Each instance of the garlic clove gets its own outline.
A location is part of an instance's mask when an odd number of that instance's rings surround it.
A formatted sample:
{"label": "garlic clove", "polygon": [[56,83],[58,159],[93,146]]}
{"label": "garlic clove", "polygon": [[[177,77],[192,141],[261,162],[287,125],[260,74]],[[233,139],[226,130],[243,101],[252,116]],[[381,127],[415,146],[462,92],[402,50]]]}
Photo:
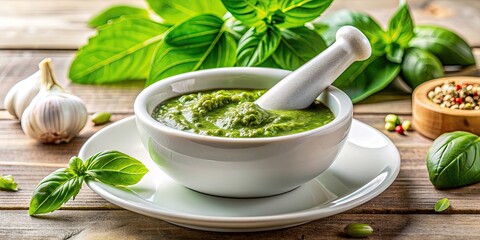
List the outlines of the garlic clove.
{"label": "garlic clove", "polygon": [[37,96],[34,98],[24,112],[21,121],[22,128],[26,135],[39,141],[45,143],[59,143],[71,141],[83,128],[86,124],[88,116],[86,108],[82,100],[74,95],[68,93],[55,81],[50,59],[46,59],[39,64],[41,72],[41,89]]}
{"label": "garlic clove", "polygon": [[58,144],[64,142],[70,142],[83,128],[86,124],[88,116],[87,111],[82,101],[77,97],[73,95],[65,93],[56,93],[46,92],[39,95],[26,110],[21,122],[22,122],[22,128],[26,135],[39,141],[45,143],[54,143]]}
{"label": "garlic clove", "polygon": [[24,111],[32,100],[38,93],[41,87],[41,73],[42,72],[38,71],[23,80],[14,85],[8,92],[4,100],[4,106],[7,111],[12,115],[18,119],[20,119]]}

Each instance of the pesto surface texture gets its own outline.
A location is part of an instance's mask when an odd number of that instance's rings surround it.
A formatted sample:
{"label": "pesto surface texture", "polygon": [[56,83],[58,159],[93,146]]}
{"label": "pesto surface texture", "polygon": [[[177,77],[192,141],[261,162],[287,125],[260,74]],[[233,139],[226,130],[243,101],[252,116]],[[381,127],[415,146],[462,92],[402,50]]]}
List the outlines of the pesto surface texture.
{"label": "pesto surface texture", "polygon": [[309,108],[300,110],[266,110],[261,108],[253,102],[267,90],[242,90],[214,90],[188,94],[168,100],[158,105],[153,111],[152,116],[161,123],[169,127],[184,131],[203,135],[236,138],[257,137],[272,137],[297,133],[313,129],[324,125],[332,121],[335,117],[329,108],[318,102],[313,103]]}

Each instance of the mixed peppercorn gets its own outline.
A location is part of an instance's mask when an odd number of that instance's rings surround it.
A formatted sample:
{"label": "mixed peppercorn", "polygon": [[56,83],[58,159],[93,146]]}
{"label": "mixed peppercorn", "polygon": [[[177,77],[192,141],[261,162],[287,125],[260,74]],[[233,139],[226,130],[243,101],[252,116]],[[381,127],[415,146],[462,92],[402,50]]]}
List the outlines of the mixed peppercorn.
{"label": "mixed peppercorn", "polygon": [[451,81],[449,82],[445,82],[443,85],[435,87],[433,90],[428,93],[428,98],[433,102],[439,105],[443,108],[457,109],[462,110],[480,110],[480,84],[459,84]]}
{"label": "mixed peppercorn", "polygon": [[407,131],[411,129],[411,121],[407,120],[406,120],[402,122],[400,118],[397,115],[393,114],[388,114],[385,118],[385,129],[389,131],[395,131],[398,133],[403,135],[405,131]]}

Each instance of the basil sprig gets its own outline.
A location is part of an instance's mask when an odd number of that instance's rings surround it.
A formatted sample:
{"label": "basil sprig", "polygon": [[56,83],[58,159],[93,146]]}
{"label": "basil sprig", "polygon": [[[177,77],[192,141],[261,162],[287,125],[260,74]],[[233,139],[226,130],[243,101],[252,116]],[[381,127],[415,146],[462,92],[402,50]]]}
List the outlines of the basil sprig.
{"label": "basil sprig", "polygon": [[9,191],[18,191],[17,184],[14,180],[13,176],[9,175],[3,175],[5,176],[0,175],[0,190]]}
{"label": "basil sprig", "polygon": [[52,212],[60,208],[66,202],[72,198],[74,199],[79,192],[85,179],[89,179],[97,181],[113,186],[128,186],[138,183],[149,170],[139,161],[123,153],[116,151],[104,151],[89,157],[84,163],[79,157],[72,157],[69,163],[69,167],[59,169],[45,177],[37,186],[30,201],[29,214],[34,215]]}
{"label": "basil sprig", "polygon": [[390,20],[387,29],[382,29],[378,23],[371,17],[364,13],[346,10],[337,12],[319,21],[313,23],[318,32],[325,38],[328,44],[332,44],[335,39],[335,33],[340,27],[348,25],[355,26],[365,33],[371,44],[373,53],[370,58],[362,62],[353,63],[333,84],[343,90],[351,97],[353,102],[358,102],[381,90],[399,76],[403,78],[407,84],[414,88],[425,81],[443,76],[444,72],[442,64],[466,66],[476,64],[471,49],[463,39],[454,33],[444,28],[429,26],[415,26],[412,19],[406,1],[401,1],[400,6]]}
{"label": "basil sprig", "polygon": [[[146,16],[133,7],[120,9],[114,7],[94,17],[90,22],[107,23],[98,27],[97,35],[90,39],[87,45],[80,48],[70,68],[69,77],[75,83],[100,84],[127,80],[146,79],[147,85],[177,74],[204,69],[237,66],[256,66],[288,69],[293,70],[300,66],[325,49],[326,45],[322,37],[313,30],[304,26],[323,13],[333,0],[310,0],[306,1],[276,0],[161,0],[146,0],[152,13],[156,13],[159,17]],[[125,15],[118,17],[120,10],[125,11]],[[151,20],[161,18],[161,23]]]}
{"label": "basil sprig", "polygon": [[348,25],[355,26],[366,35],[372,46],[372,56],[367,60],[355,63],[349,68],[333,84],[348,93],[353,102],[358,102],[383,89],[400,75],[412,88],[427,80],[442,76],[444,72],[442,64],[466,66],[476,64],[471,49],[465,41],[454,33],[444,28],[429,26],[415,26],[406,1],[401,1],[399,7],[390,20],[386,29],[382,28],[373,18],[364,13],[352,11],[340,11],[318,21],[316,20],[329,6],[334,0],[147,0],[149,11],[127,6],[122,8],[115,6],[94,17],[89,23],[94,26],[105,23],[97,28],[97,35],[91,38],[87,44],[79,49],[69,71],[69,78],[75,83],[100,84],[129,80],[146,80],[147,86],[170,76],[198,70],[214,68],[240,66],[267,67],[294,70],[321,52],[335,40],[335,34],[340,27]]}

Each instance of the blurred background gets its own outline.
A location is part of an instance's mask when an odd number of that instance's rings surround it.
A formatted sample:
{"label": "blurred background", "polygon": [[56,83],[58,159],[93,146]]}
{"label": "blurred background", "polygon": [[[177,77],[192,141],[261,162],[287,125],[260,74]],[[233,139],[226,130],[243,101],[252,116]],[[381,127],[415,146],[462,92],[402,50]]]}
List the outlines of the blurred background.
{"label": "blurred background", "polygon": [[[130,112],[134,98],[143,86],[143,82],[138,81],[116,84],[115,91],[120,91],[122,98],[115,103],[109,100],[109,94],[104,93],[103,86],[85,85],[81,86],[70,83],[67,76],[69,66],[77,49],[86,43],[89,37],[95,35],[95,30],[87,26],[87,21],[102,10],[110,6],[122,4],[147,8],[146,1],[142,0],[0,0],[0,96],[4,96],[13,83],[28,76],[37,70],[37,63],[46,57],[52,57],[57,77],[61,84],[68,87],[73,93],[89,95],[83,98],[88,104],[92,104],[92,111],[96,111],[106,107],[112,107],[122,112]],[[480,60],[480,1],[474,0],[409,0],[408,2],[415,24],[433,24],[446,27],[462,36],[473,48],[473,52],[479,64]],[[357,10],[368,13],[384,27],[399,5],[399,0],[335,0],[322,16],[326,16],[341,9]],[[410,102],[410,95],[392,97],[388,93],[390,102],[380,104],[391,105],[397,105]],[[480,75],[476,67],[470,67],[457,75]],[[357,110],[370,105],[368,100],[356,106]],[[117,109],[118,105],[127,106],[127,109]],[[100,91],[102,100],[95,99]],[[0,98],[0,106],[3,106],[3,98]],[[373,102],[379,102],[374,97]],[[410,112],[406,108],[405,113]]]}
{"label": "blurred background", "polygon": [[[93,34],[93,30],[88,28],[85,23],[88,19],[106,7],[117,4],[127,4],[146,8],[145,0],[0,0],[0,49],[11,49],[76,49],[87,41],[87,37]],[[476,0],[407,0],[416,24],[433,24],[447,27],[454,30],[465,38],[469,44],[475,47],[480,47],[480,1]],[[375,17],[381,24],[385,25],[394,12],[398,5],[398,0],[335,0],[323,15],[345,8],[363,11]]]}

